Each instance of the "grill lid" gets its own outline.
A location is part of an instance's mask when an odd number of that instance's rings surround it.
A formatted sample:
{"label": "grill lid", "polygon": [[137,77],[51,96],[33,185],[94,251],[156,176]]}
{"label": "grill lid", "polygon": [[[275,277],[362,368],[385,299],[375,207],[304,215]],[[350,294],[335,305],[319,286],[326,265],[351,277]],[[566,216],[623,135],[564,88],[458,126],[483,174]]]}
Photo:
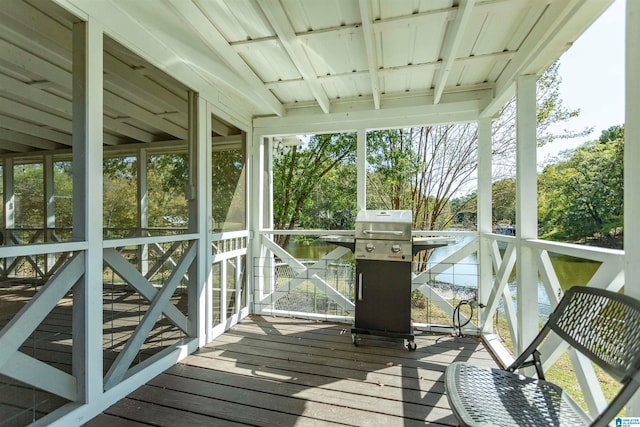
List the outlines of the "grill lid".
{"label": "grill lid", "polygon": [[412,214],[412,210],[361,210],[357,215],[356,220],[355,239],[362,239],[393,240],[402,241],[411,241]]}

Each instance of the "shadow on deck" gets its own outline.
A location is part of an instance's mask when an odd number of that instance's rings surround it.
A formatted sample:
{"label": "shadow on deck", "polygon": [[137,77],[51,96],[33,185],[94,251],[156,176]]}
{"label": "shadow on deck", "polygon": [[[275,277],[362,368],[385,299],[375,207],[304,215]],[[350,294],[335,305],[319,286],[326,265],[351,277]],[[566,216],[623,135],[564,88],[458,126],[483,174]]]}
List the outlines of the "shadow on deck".
{"label": "shadow on deck", "polygon": [[401,340],[363,335],[359,348],[353,346],[349,326],[295,319],[253,316],[246,319],[208,345],[118,402],[86,425],[90,426],[183,425],[274,425],[281,426],[304,425],[409,425],[428,424],[457,425],[446,400],[443,382],[444,370],[451,362],[471,360],[478,364],[497,366],[490,354],[477,338],[459,338],[424,333],[416,336],[417,352],[408,352]]}

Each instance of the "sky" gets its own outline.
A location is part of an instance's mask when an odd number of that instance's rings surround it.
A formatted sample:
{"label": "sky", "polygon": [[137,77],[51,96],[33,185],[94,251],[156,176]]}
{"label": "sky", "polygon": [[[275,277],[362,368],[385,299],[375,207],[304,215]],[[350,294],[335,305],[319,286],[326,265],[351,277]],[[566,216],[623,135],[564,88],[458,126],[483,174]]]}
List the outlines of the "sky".
{"label": "sky", "polygon": [[615,125],[624,124],[624,54],[625,0],[616,0],[582,36],[574,42],[573,46],[560,57],[559,73],[562,79],[560,87],[560,95],[564,105],[571,109],[580,109],[580,116],[562,124],[561,128],[579,131],[587,127],[593,127],[594,131],[586,137],[563,140],[557,140],[538,150],[538,163],[545,163],[551,160],[548,156],[554,156],[563,150],[574,148],[585,142],[597,139],[603,130]]}

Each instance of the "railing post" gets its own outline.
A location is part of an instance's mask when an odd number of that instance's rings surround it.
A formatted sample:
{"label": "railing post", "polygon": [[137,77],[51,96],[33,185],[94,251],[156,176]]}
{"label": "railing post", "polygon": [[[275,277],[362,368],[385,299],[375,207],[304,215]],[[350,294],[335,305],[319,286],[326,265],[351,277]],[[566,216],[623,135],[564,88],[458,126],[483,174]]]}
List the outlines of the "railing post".
{"label": "railing post", "polygon": [[[640,275],[640,229],[640,224],[634,214],[640,211],[640,198],[637,190],[640,186],[640,170],[637,166],[640,161],[640,115],[640,82],[637,77],[640,70],[640,52],[638,48],[640,41],[640,3],[636,0],[626,0],[626,84],[625,102],[626,106],[624,136],[625,141],[624,150],[624,221],[625,278],[624,293],[640,299],[640,283],[637,279]],[[627,406],[627,416],[640,417],[640,393],[636,393]]]}
{"label": "railing post", "polygon": [[525,245],[527,240],[537,238],[537,176],[536,153],[537,146],[536,135],[536,88],[537,76],[532,75],[518,77],[516,84],[517,107],[516,120],[516,215],[517,301],[517,324],[516,351],[519,355],[530,341],[531,342],[538,332],[537,277],[537,269],[533,249]]}

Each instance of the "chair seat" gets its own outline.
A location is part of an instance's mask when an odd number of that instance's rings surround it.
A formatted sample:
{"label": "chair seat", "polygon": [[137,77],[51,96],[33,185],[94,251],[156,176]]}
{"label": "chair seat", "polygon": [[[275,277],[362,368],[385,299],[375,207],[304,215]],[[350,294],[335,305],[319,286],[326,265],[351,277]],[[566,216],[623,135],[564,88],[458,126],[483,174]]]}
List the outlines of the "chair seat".
{"label": "chair seat", "polygon": [[588,425],[591,419],[576,403],[573,399],[558,386],[549,382],[527,377],[498,369],[472,365],[462,362],[456,362],[447,367],[445,375],[445,386],[448,399],[455,416],[462,425],[477,426],[495,425],[500,426],[581,426]]}

